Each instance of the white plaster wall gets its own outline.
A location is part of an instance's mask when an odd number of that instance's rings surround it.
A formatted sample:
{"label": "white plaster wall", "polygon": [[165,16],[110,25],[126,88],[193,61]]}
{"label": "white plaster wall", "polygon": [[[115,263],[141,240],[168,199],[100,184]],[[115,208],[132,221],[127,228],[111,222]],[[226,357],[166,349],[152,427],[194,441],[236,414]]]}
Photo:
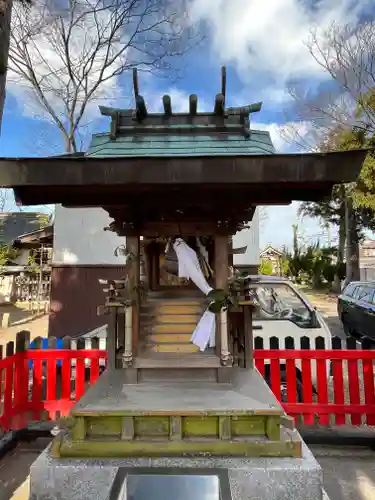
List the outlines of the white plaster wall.
{"label": "white plaster wall", "polygon": [[245,254],[239,255],[234,255],[234,265],[258,265],[260,262],[259,233],[259,213],[257,208],[250,224],[247,224],[251,227],[249,229],[245,229],[237,233],[233,238],[233,247],[238,248],[247,245],[247,250]]}
{"label": "white plaster wall", "polygon": [[[125,239],[111,232],[102,230],[112,222],[106,211],[100,208],[65,208],[60,205],[56,205],[54,223],[54,243],[52,265],[97,265],[106,264],[121,265],[123,257],[115,257],[114,252],[116,247],[125,243]],[[235,248],[247,245],[247,252],[242,255],[234,255],[234,265],[258,265],[260,261],[259,254],[259,215],[257,209],[248,229],[242,230],[233,237],[233,244]]]}
{"label": "white plaster wall", "polygon": [[125,243],[125,238],[119,237],[114,233],[110,231],[104,231],[103,228],[108,226],[112,220],[106,211],[100,208],[65,208],[60,205],[56,205],[55,209],[54,228],[54,245],[52,261],[53,265],[104,265],[108,264],[117,265],[121,265],[123,260],[122,256],[116,257],[114,254],[116,247]]}

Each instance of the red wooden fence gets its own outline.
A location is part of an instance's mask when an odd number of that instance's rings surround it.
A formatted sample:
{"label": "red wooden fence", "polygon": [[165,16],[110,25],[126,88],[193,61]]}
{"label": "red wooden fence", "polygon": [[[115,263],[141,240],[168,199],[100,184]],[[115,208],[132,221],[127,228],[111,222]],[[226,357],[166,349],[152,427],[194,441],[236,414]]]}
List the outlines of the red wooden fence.
{"label": "red wooden fence", "polygon": [[[341,341],[334,340],[333,345],[334,349],[291,349],[292,341],[286,342],[287,349],[254,349],[254,355],[256,366],[268,382],[277,398],[281,400],[281,385],[286,385],[286,398],[282,402],[285,411],[307,425],[318,423],[322,425],[350,423],[354,425],[366,424],[375,426],[375,397],[373,364],[375,360],[375,353],[368,342],[364,342],[359,350],[355,341],[349,340],[342,349]],[[82,349],[86,343],[78,342],[78,349],[26,349],[22,338],[17,338],[15,354],[13,342],[7,345],[7,356],[0,360],[0,427],[4,430],[25,428],[31,421],[52,420],[67,415],[72,407],[80,398],[88,387],[96,381],[105,365],[107,351],[98,349],[98,339],[92,339],[92,349]],[[70,344],[64,341],[64,347]],[[53,338],[49,344],[53,345]]]}

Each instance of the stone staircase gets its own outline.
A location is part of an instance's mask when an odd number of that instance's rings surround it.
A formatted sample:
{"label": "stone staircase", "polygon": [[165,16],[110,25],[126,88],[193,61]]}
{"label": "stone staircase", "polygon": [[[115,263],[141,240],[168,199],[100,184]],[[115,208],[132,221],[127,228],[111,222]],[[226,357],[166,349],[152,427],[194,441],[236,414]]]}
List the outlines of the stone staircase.
{"label": "stone staircase", "polygon": [[185,287],[180,287],[172,286],[149,292],[147,300],[141,309],[140,324],[141,340],[142,346],[140,351],[144,354],[162,353],[169,354],[185,354],[199,352],[198,348],[190,342],[191,336],[207,305],[205,298],[199,291]]}

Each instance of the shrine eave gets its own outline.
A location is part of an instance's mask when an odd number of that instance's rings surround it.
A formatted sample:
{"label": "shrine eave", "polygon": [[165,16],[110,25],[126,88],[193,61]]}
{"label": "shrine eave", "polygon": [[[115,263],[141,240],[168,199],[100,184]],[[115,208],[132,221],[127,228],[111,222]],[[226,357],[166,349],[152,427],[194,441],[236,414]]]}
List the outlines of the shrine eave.
{"label": "shrine eave", "polygon": [[[100,197],[112,196],[116,193],[120,196],[127,193],[140,194],[145,190],[150,191],[166,192],[173,187],[187,192],[200,186],[204,188],[215,188],[223,194],[227,190],[237,189],[254,195],[253,203],[259,202],[255,196],[263,190],[262,198],[269,187],[278,192],[278,199],[274,202],[287,202],[292,200],[319,199],[329,195],[333,185],[344,182],[354,182],[358,177],[367,153],[365,149],[325,153],[292,154],[255,155],[232,157],[179,157],[155,158],[151,157],[133,158],[114,157],[110,158],[99,158],[70,156],[39,158],[0,158],[0,181],[3,188],[14,188],[17,200],[22,204],[63,203],[79,206],[101,206],[103,201]],[[268,201],[263,199],[259,203]]]}

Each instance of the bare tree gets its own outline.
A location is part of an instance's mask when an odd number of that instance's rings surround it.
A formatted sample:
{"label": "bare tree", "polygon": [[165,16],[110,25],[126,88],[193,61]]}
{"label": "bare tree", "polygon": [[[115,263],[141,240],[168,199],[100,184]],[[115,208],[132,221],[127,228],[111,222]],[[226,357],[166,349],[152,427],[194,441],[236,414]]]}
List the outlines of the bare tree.
{"label": "bare tree", "polygon": [[24,97],[33,101],[36,113],[42,114],[56,124],[62,135],[67,153],[79,150],[79,131],[81,126],[86,124],[85,120],[92,104],[104,99],[117,100],[123,84],[119,78],[136,67],[141,71],[162,73],[176,68],[175,61],[197,42],[199,37],[187,18],[184,0],[66,0],[60,1],[37,0],[27,11],[22,5],[14,5],[9,56],[9,78],[25,92]]}
{"label": "bare tree", "polygon": [[[0,131],[1,133],[1,128],[5,99],[6,76],[7,72],[8,59],[10,36],[11,17],[13,4],[13,0],[0,0]],[[29,4],[29,0],[18,0],[25,5]]]}
{"label": "bare tree", "polygon": [[374,21],[353,25],[341,25],[334,23],[326,30],[322,32],[317,28],[311,32],[310,37],[306,44],[312,57],[330,79],[329,86],[326,81],[312,90],[297,82],[290,82],[289,92],[296,102],[291,111],[294,119],[309,120],[319,132],[321,137],[328,130],[338,125],[345,127],[355,126],[368,131],[375,131],[375,25]]}
{"label": "bare tree", "polygon": [[5,99],[5,92],[6,78],[8,58],[9,44],[10,34],[10,25],[13,0],[0,0],[0,132]]}

